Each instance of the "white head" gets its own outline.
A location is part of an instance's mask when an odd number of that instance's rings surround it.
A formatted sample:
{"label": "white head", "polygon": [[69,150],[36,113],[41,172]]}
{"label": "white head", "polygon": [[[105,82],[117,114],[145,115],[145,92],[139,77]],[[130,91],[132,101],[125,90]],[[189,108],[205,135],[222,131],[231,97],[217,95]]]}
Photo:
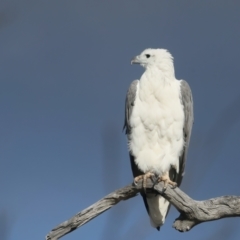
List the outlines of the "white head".
{"label": "white head", "polygon": [[165,72],[172,73],[174,74],[173,58],[171,54],[165,49],[153,49],[149,48],[149,49],[144,50],[141,54],[132,59],[131,64],[139,64],[145,68],[146,69],[148,69],[154,67],[159,69]]}

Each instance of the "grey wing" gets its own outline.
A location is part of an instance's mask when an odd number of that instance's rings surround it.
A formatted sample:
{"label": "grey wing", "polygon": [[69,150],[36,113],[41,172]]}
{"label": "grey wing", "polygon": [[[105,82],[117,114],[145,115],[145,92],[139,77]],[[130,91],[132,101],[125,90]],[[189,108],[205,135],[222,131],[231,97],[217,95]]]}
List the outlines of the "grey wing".
{"label": "grey wing", "polygon": [[[125,103],[125,118],[124,125],[125,133],[127,134],[128,138],[129,141],[130,139],[131,129],[130,120],[133,109],[136,96],[137,88],[139,81],[140,80],[136,80],[132,82],[128,90]],[[134,159],[135,159],[131,152],[129,152],[131,166],[132,172],[134,177],[144,174],[138,167]],[[141,193],[147,211],[149,214],[149,207],[147,202],[147,198],[145,193]]]}
{"label": "grey wing", "polygon": [[[130,120],[134,106],[136,96],[137,88],[139,81],[140,80],[134,80],[131,84],[128,90],[125,103],[125,120],[124,125],[125,133],[126,133],[128,137],[128,141],[130,141],[131,128],[130,121]],[[133,176],[135,177],[143,174],[143,172],[139,169],[134,160],[134,157],[130,151],[129,153],[130,158],[132,173],[133,171]]]}
{"label": "grey wing", "polygon": [[123,129],[125,129],[125,133],[129,136],[130,132],[131,132],[130,119],[132,112],[136,95],[137,87],[139,80],[134,80],[131,84],[128,90],[125,103],[125,118],[124,125]]}
{"label": "grey wing", "polygon": [[182,153],[179,159],[179,172],[176,180],[178,185],[178,187],[181,183],[184,173],[185,165],[187,157],[187,153],[188,151],[191,134],[193,122],[194,121],[193,110],[193,102],[191,90],[187,82],[183,80],[181,80],[181,99],[184,109],[184,114],[185,118],[183,130],[184,137],[185,143]]}

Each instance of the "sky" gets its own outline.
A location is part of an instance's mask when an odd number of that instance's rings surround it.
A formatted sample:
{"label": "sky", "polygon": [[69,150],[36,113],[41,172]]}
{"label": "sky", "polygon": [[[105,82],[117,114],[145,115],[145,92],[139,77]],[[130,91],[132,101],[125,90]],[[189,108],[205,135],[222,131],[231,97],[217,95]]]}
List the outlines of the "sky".
{"label": "sky", "polygon": [[[128,154],[126,137],[122,131],[124,116],[124,105],[126,93],[131,81],[139,78],[144,70],[139,66],[130,66],[131,59],[147,48],[166,48],[171,52],[174,58],[176,78],[187,80],[193,92],[195,118],[185,174],[181,189],[197,201],[225,195],[240,195],[239,183],[240,153],[240,70],[239,66],[240,46],[240,1],[204,0],[200,1],[182,0],[124,0],[118,1],[98,0],[41,0],[0,0],[0,191],[0,240],[44,239],[51,229],[111,192],[128,184],[133,181]],[[78,229],[62,238],[66,240],[85,239],[114,239],[118,240],[147,239],[183,240],[188,239],[225,239],[236,240],[240,238],[239,218],[231,218],[200,224],[187,233],[179,233],[171,227],[178,213],[173,206],[160,233],[151,227],[142,200],[139,196],[119,204]]]}

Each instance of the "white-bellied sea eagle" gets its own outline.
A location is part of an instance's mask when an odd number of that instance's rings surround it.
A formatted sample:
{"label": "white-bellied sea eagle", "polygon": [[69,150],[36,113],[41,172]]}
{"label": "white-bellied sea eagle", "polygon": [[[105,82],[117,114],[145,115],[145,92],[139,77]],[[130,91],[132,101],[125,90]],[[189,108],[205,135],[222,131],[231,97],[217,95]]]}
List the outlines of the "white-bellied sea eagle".
{"label": "white-bellied sea eagle", "polygon": [[[139,64],[145,68],[145,72],[141,76],[140,80],[133,81],[130,86],[126,97],[125,112],[125,127],[128,140],[132,172],[136,182],[142,178],[146,181],[146,178],[154,175],[158,177],[158,181],[163,181],[165,185],[169,184],[175,186],[180,185],[183,177],[193,122],[193,103],[191,90],[187,82],[183,80],[177,80],[175,77],[173,61],[172,55],[165,49],[146,49],[140,55],[135,57],[130,63]],[[141,194],[143,198],[152,226],[158,229],[162,226],[169,211],[170,203],[161,196],[143,191]]]}

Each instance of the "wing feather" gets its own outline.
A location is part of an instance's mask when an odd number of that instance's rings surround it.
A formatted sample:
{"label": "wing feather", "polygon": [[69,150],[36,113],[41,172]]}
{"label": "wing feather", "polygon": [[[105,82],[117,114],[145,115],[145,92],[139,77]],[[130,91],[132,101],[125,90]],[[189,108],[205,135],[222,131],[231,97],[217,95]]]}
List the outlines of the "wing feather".
{"label": "wing feather", "polygon": [[191,134],[193,122],[194,122],[193,109],[193,102],[192,93],[190,88],[187,82],[183,80],[181,80],[181,101],[183,105],[184,109],[184,114],[185,118],[184,122],[183,131],[185,143],[181,156],[179,158],[179,172],[176,181],[178,183],[178,187],[180,185],[184,174],[184,172],[187,156]]}
{"label": "wing feather", "polygon": [[[128,90],[125,103],[125,118],[124,125],[125,133],[127,134],[128,138],[129,140],[130,138],[131,130],[130,119],[133,109],[136,96],[137,88],[137,86],[139,82],[139,80],[134,80],[131,84]],[[130,159],[132,172],[134,177],[144,174],[138,167],[135,162],[134,160],[134,156],[129,152]],[[147,202],[147,198],[146,194],[142,192],[141,195],[143,199],[145,207],[149,215],[149,207]],[[157,229],[159,230],[159,226]]]}
{"label": "wing feather", "polygon": [[124,125],[123,129],[127,130],[125,131],[128,136],[128,138],[131,132],[130,119],[134,105],[135,100],[136,96],[137,86],[139,82],[139,80],[134,80],[131,84],[128,90],[125,103],[125,118]]}

